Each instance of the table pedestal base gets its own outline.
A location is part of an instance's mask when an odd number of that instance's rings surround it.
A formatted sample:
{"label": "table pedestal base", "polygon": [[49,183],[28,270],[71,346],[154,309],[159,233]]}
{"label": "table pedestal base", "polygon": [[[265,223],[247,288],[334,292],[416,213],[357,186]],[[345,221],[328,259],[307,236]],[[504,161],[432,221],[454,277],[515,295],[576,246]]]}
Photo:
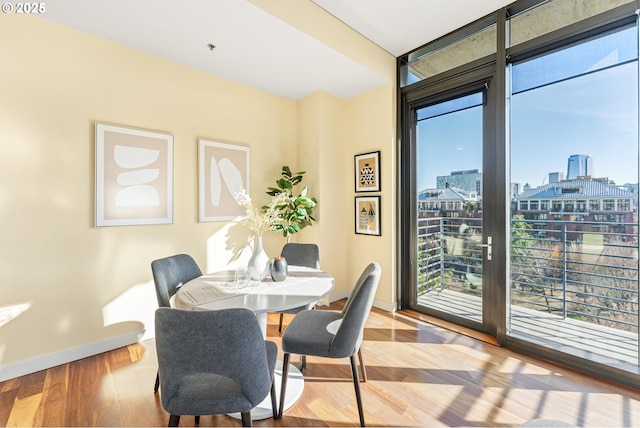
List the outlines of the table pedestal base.
{"label": "table pedestal base", "polygon": [[[286,411],[296,403],[302,394],[304,387],[304,379],[302,374],[296,366],[290,364],[287,383],[286,394],[284,409]],[[271,398],[270,393],[262,402],[251,411],[252,420],[259,420],[273,418],[273,411],[271,405]],[[283,361],[277,361],[275,370],[274,379],[276,391],[276,403],[279,405],[282,378],[282,373]],[[228,415],[236,419],[241,419],[240,413],[233,413]]]}

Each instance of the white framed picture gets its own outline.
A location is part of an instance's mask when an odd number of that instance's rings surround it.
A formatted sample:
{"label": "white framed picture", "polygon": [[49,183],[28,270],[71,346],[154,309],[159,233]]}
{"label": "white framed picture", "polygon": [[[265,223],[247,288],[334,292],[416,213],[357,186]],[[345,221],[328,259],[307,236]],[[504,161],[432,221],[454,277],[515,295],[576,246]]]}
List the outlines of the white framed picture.
{"label": "white framed picture", "polygon": [[96,227],[109,226],[173,224],[173,134],[102,123],[95,123],[95,182],[96,188],[95,221]]}
{"label": "white framed picture", "polygon": [[250,195],[250,147],[246,146],[202,139],[198,139],[199,207],[199,221],[203,222],[235,220],[245,216],[245,209],[237,203],[235,196],[243,189]]}

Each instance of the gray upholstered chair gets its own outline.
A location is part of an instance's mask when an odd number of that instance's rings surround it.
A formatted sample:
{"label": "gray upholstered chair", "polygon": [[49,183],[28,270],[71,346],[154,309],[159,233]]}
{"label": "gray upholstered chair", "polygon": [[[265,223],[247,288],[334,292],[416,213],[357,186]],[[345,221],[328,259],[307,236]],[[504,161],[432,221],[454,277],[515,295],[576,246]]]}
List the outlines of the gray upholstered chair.
{"label": "gray upholstered chair", "polygon": [[[186,254],[179,254],[172,256],[152,261],[151,266],[155,287],[156,294],[159,307],[170,307],[170,298],[177,292],[178,288],[187,282],[197,277],[202,276],[202,272],[192,257]],[[159,387],[159,376],[157,374],[153,392],[157,392]]]}
{"label": "gray upholstered chair", "polygon": [[281,256],[285,257],[288,265],[303,266],[316,269],[320,269],[319,250],[318,246],[316,244],[304,243],[286,243],[281,250]]}
{"label": "gray upholstered chair", "polygon": [[292,353],[297,354],[333,358],[350,358],[352,375],[353,379],[361,426],[365,425],[359,382],[356,355],[360,349],[363,338],[364,325],[370,311],[381,274],[380,266],[376,263],[371,263],[364,270],[352,291],[342,311],[304,310],[297,314],[282,335],[282,349],[284,353],[281,395],[278,418],[282,417],[290,357]]}
{"label": "gray upholstered chair", "polygon": [[[281,252],[281,256],[285,258],[287,262],[287,265],[309,267],[309,268],[320,269],[319,250],[318,246],[315,244],[303,243],[286,243]],[[305,306],[279,312],[279,332],[283,331],[282,330],[284,314],[296,314],[302,310],[310,308]]]}
{"label": "gray upholstered chair", "polygon": [[155,315],[156,346],[161,383],[161,404],[170,415],[169,426],[178,426],[180,415],[211,415],[241,412],[242,426],[251,426],[251,410],[265,399],[270,392],[274,418],[277,414],[277,410],[273,377],[278,350],[274,342],[264,340],[259,324],[252,311],[242,308],[225,309],[214,311],[191,311],[172,308],[158,308]]}

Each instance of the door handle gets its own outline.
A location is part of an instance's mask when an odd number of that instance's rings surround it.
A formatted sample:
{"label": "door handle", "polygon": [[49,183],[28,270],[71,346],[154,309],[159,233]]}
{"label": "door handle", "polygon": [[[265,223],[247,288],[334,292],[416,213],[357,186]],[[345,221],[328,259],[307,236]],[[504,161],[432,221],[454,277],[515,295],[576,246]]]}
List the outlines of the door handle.
{"label": "door handle", "polygon": [[486,256],[488,261],[491,261],[492,259],[492,238],[493,237],[489,236],[487,238],[487,243],[484,243],[480,244],[480,246],[487,249],[487,254]]}

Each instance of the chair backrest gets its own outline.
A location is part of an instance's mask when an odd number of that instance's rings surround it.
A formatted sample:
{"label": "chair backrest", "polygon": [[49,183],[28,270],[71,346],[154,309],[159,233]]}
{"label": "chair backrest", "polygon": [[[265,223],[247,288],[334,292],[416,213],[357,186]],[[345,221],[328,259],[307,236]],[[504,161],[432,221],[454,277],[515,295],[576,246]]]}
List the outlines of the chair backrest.
{"label": "chair backrest", "polygon": [[308,267],[318,269],[320,268],[319,249],[316,244],[302,243],[286,243],[281,252],[281,256],[285,258],[288,266],[289,265]]}
{"label": "chair backrest", "polygon": [[212,311],[193,311],[160,307],[155,312],[155,329],[162,402],[165,407],[176,393],[176,385],[186,376],[202,374],[216,374],[232,379],[240,384],[244,395],[255,405],[259,404],[268,394],[271,388],[271,374],[268,367],[265,341],[255,314],[250,310],[243,308],[237,308]]}
{"label": "chair backrest", "polygon": [[178,288],[187,282],[197,277],[202,276],[202,272],[192,257],[186,254],[179,254],[156,260],[154,260],[151,264],[157,299],[160,307],[170,307],[170,299],[176,292]]}
{"label": "chair backrest", "polygon": [[329,350],[329,356],[337,358],[348,357],[355,354],[360,347],[362,341],[364,325],[371,309],[380,278],[381,273],[381,269],[378,263],[373,262],[366,267],[357,282],[352,291],[342,312],[342,319]]}

